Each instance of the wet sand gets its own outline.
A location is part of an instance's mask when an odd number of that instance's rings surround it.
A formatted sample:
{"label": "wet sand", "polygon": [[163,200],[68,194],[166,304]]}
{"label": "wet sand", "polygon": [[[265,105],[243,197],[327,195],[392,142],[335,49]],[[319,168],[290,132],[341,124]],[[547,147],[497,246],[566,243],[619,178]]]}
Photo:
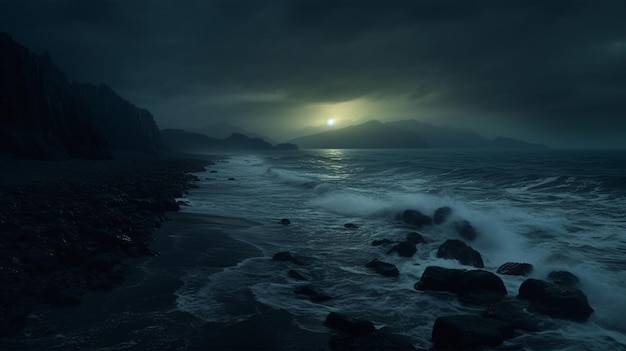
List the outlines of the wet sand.
{"label": "wet sand", "polygon": [[243,219],[183,213],[169,213],[170,219],[155,235],[156,239],[151,248],[162,253],[159,257],[134,259],[125,283],[110,292],[93,292],[83,296],[80,306],[43,310],[30,320],[24,336],[0,341],[1,349],[37,350],[41,349],[56,350],[240,350],[319,350],[328,349],[329,335],[303,331],[294,324],[292,316],[288,312],[271,309],[255,301],[251,293],[240,297],[243,304],[257,312],[254,316],[244,321],[229,325],[207,322],[189,313],[181,311],[177,306],[177,292],[182,285],[185,272],[191,267],[204,267],[203,274],[210,275],[251,257],[261,257],[261,252],[251,245],[231,238],[227,232],[255,225],[255,223]]}

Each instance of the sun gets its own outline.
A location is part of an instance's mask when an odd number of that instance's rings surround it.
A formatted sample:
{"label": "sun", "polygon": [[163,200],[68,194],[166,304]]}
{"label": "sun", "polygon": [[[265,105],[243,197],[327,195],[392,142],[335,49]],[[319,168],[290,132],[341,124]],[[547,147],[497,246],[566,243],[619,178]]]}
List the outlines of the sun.
{"label": "sun", "polygon": [[326,122],[327,126],[332,126],[336,123],[335,122],[334,118],[328,118]]}

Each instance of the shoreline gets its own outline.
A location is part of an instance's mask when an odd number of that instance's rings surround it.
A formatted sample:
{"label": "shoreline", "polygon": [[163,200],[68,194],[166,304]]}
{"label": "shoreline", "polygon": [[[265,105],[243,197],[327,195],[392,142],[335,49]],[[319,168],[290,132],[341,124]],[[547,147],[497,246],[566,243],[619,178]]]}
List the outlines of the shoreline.
{"label": "shoreline", "polygon": [[18,334],[28,323],[28,315],[37,308],[72,306],[80,304],[83,296],[99,291],[109,292],[124,283],[133,258],[158,255],[151,247],[155,232],[164,222],[171,212],[180,209],[175,200],[190,189],[197,178],[189,173],[202,171],[212,163],[209,156],[173,154],[147,155],[126,153],[113,160],[97,161],[72,159],[61,161],[37,161],[2,158],[0,165],[0,243],[0,285],[4,286],[0,294],[0,338]]}

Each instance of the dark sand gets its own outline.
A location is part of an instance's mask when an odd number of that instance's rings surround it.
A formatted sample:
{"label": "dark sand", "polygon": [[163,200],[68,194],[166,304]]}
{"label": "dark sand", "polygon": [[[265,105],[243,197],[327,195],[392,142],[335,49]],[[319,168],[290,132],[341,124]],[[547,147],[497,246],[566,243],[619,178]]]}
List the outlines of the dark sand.
{"label": "dark sand", "polygon": [[186,213],[170,213],[172,220],[165,223],[156,234],[156,240],[151,248],[162,253],[159,257],[133,259],[127,281],[111,292],[91,292],[84,296],[80,305],[75,307],[50,309],[38,312],[24,332],[30,336],[0,340],[0,349],[40,350],[201,350],[317,350],[328,349],[329,335],[306,332],[296,327],[290,314],[284,311],[271,309],[255,301],[252,295],[240,297],[244,304],[258,312],[248,320],[230,325],[222,325],[204,321],[188,313],[178,310],[176,306],[176,292],[183,284],[181,279],[189,267],[205,267],[207,276],[250,257],[257,257],[262,254],[251,245],[232,239],[226,232],[255,224],[243,219],[209,216]]}

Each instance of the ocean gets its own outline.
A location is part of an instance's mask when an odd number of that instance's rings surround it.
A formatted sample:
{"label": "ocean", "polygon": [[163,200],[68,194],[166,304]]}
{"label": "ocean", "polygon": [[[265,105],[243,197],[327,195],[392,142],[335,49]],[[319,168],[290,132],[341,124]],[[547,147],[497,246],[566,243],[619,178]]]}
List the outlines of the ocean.
{"label": "ocean", "polygon": [[[318,332],[328,331],[323,322],[329,312],[336,311],[371,320],[375,325],[406,336],[417,347],[429,347],[434,320],[439,316],[461,313],[478,313],[479,308],[461,304],[452,294],[417,291],[413,287],[428,266],[471,269],[454,261],[436,257],[437,248],[447,239],[461,239],[453,224],[456,220],[468,220],[478,233],[477,238],[466,243],[481,253],[486,269],[493,272],[504,262],[523,262],[532,264],[535,270],[527,277],[501,275],[511,299],[516,296],[520,285],[528,277],[543,279],[553,270],[566,270],[575,274],[595,311],[586,323],[555,319],[553,328],[540,332],[519,332],[495,350],[618,350],[626,347],[626,152],[558,150],[527,151],[425,150],[309,150],[233,155],[200,173],[198,186],[183,199],[190,203],[182,211],[244,218],[261,224],[229,232],[232,237],[257,247],[262,254],[207,276],[191,268],[182,278],[183,283],[176,293],[176,307],[210,323],[230,324],[244,321],[260,313],[244,296],[252,296],[255,302],[293,315],[299,329]],[[402,240],[414,228],[395,218],[406,209],[415,209],[430,216],[442,205],[452,208],[451,217],[443,224],[424,227],[418,230],[430,243],[417,245],[417,253],[411,258],[386,253],[389,247],[370,245],[376,239]],[[288,269],[295,269],[304,274],[316,288],[334,298],[316,303],[294,294],[294,287],[304,284],[287,276]],[[382,277],[364,266],[374,258],[395,264],[401,273],[397,278]],[[301,266],[270,260],[274,253],[287,251],[305,258],[309,264]],[[281,218],[289,218],[291,225],[280,225]],[[358,229],[344,228],[346,222],[356,224]]]}

